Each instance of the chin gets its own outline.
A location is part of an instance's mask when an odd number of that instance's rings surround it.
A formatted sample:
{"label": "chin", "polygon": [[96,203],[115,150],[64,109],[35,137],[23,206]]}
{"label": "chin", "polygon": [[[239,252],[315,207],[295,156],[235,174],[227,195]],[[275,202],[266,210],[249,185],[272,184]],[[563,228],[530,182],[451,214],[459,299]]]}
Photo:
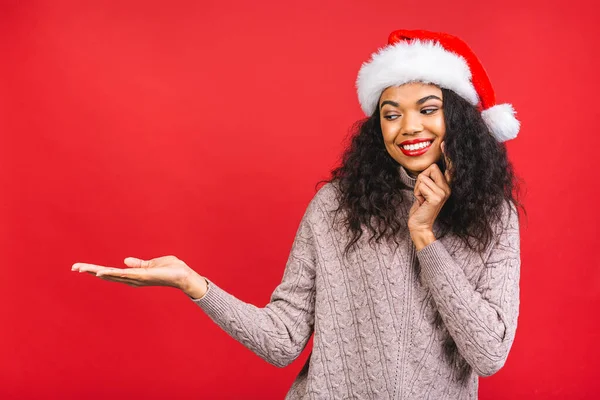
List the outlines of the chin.
{"label": "chin", "polygon": [[436,162],[436,159],[429,158],[425,160],[416,160],[409,162],[405,162],[405,160],[401,160],[404,162],[400,162],[400,166],[401,164],[406,170],[411,171],[418,173],[422,172],[423,171]]}

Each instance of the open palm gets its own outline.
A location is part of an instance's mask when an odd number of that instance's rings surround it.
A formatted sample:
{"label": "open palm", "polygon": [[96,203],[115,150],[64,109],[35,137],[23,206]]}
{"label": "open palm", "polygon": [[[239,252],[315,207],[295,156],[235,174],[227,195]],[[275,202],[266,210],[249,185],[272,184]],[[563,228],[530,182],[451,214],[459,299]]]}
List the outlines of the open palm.
{"label": "open palm", "polygon": [[84,263],[75,263],[72,267],[72,271],[76,271],[88,273],[105,280],[123,283],[133,287],[150,286],[168,286],[182,289],[190,275],[192,271],[183,261],[174,256],[165,256],[149,260],[143,260],[131,257],[125,258],[124,263],[128,268],[116,268]]}

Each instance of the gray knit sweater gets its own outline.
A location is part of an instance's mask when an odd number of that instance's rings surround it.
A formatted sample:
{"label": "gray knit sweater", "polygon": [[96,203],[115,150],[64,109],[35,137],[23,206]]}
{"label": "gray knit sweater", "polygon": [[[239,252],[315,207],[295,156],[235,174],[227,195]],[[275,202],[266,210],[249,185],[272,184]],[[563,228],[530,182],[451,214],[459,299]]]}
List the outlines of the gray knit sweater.
{"label": "gray knit sweater", "polygon": [[[348,237],[338,218],[334,220],[332,210],[337,209],[336,190],[330,183],[320,189],[310,203],[298,229],[280,285],[276,287],[268,304],[263,309],[241,301],[210,281],[209,290],[201,299],[192,299],[215,322],[230,335],[271,364],[282,367],[296,359],[314,332],[312,353],[288,392],[287,399],[477,399],[478,376],[490,376],[504,365],[514,339],[519,311],[519,282],[520,268],[518,216],[513,208],[505,207],[503,221],[496,228],[496,239],[483,254],[468,250],[453,235],[446,235],[417,252],[408,234],[399,248],[385,242],[369,246],[366,233],[360,240],[358,249],[345,258],[343,252]],[[403,190],[405,215],[415,199],[412,190]],[[400,166],[401,180],[412,189],[415,182]]]}

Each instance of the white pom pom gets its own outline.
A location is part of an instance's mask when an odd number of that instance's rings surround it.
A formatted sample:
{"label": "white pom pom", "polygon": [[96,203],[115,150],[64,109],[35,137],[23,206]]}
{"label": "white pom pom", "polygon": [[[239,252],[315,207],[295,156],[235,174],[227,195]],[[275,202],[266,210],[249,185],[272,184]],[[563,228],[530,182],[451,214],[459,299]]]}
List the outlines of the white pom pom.
{"label": "white pom pom", "polygon": [[515,138],[519,132],[520,126],[520,122],[513,116],[516,114],[511,104],[499,104],[483,111],[482,116],[491,133],[500,143]]}

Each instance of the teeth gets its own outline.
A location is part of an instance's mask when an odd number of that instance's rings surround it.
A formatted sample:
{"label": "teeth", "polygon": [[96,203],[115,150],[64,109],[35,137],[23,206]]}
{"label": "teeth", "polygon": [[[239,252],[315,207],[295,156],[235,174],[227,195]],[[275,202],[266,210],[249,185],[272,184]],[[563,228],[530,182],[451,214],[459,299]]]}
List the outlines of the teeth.
{"label": "teeth", "polygon": [[432,141],[428,141],[426,142],[422,142],[417,144],[407,145],[401,146],[406,150],[412,151],[428,147],[430,144],[431,146]]}

